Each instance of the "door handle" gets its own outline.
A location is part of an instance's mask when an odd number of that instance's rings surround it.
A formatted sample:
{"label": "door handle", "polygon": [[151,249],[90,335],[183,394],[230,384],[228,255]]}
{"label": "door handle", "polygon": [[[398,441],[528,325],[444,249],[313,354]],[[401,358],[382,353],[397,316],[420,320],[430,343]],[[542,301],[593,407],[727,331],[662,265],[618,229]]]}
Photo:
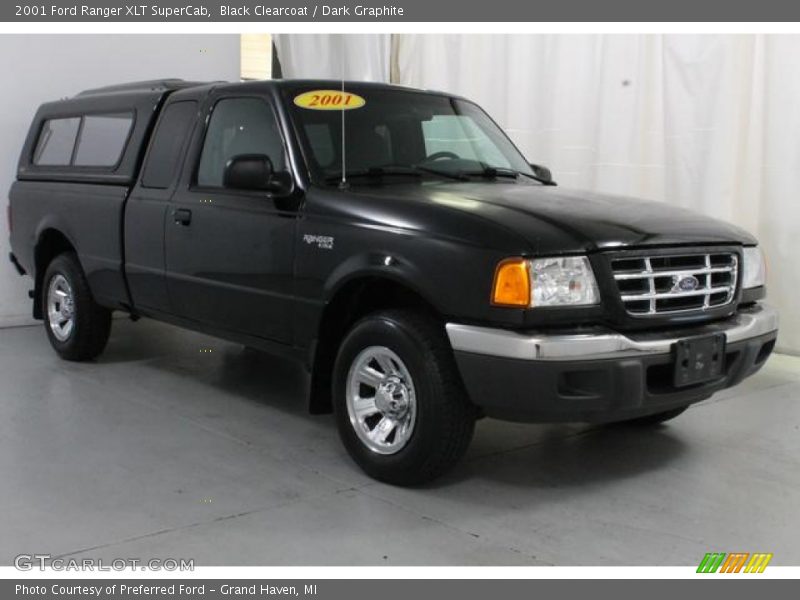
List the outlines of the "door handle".
{"label": "door handle", "polygon": [[179,225],[188,226],[191,222],[192,215],[191,210],[187,209],[177,209],[173,211],[174,223]]}

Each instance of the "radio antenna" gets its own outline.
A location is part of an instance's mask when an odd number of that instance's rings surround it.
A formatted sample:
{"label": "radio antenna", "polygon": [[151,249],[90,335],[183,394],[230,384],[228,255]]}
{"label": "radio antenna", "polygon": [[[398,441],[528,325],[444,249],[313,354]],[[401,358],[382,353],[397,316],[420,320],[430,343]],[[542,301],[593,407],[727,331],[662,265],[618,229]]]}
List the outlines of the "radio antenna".
{"label": "radio antenna", "polygon": [[341,89],[342,97],[340,103],[341,109],[341,180],[339,186],[340,189],[347,189],[349,186],[346,176],[346,138],[345,115],[346,111],[344,106],[345,86],[345,62],[344,39],[342,35],[341,42]]}

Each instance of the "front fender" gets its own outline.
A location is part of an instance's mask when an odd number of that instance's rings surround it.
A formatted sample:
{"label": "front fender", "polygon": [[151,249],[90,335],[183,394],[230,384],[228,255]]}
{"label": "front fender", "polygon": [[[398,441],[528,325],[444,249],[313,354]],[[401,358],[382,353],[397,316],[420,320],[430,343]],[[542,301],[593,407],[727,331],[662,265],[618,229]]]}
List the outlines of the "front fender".
{"label": "front fender", "polygon": [[370,251],[351,256],[339,265],[331,272],[323,285],[323,304],[328,304],[340,290],[350,283],[359,279],[376,278],[388,280],[408,288],[418,295],[437,310],[441,308],[438,303],[434,291],[426,288],[426,278],[423,272],[412,262],[403,256],[393,252],[379,251]]}

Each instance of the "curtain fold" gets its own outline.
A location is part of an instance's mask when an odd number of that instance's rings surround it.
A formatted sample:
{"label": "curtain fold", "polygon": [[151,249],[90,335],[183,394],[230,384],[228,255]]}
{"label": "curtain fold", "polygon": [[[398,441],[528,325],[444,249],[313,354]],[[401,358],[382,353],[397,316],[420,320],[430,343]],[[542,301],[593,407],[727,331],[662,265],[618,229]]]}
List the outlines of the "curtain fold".
{"label": "curtain fold", "polygon": [[287,78],[338,79],[342,78],[354,80],[384,82],[390,82],[390,64],[391,36],[387,34],[362,35],[322,34],[275,34],[273,38],[281,65],[283,76]]}

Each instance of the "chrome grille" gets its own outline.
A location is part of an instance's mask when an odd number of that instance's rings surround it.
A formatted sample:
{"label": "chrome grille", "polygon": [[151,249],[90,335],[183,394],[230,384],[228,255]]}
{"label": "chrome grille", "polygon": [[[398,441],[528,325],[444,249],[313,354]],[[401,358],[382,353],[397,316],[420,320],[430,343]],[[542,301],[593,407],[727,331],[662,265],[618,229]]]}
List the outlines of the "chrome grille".
{"label": "chrome grille", "polygon": [[628,313],[634,315],[650,315],[703,310],[726,305],[732,302],[736,293],[738,266],[738,256],[732,252],[717,252],[719,253],[632,256],[616,257],[611,260],[612,271],[622,301]]}

